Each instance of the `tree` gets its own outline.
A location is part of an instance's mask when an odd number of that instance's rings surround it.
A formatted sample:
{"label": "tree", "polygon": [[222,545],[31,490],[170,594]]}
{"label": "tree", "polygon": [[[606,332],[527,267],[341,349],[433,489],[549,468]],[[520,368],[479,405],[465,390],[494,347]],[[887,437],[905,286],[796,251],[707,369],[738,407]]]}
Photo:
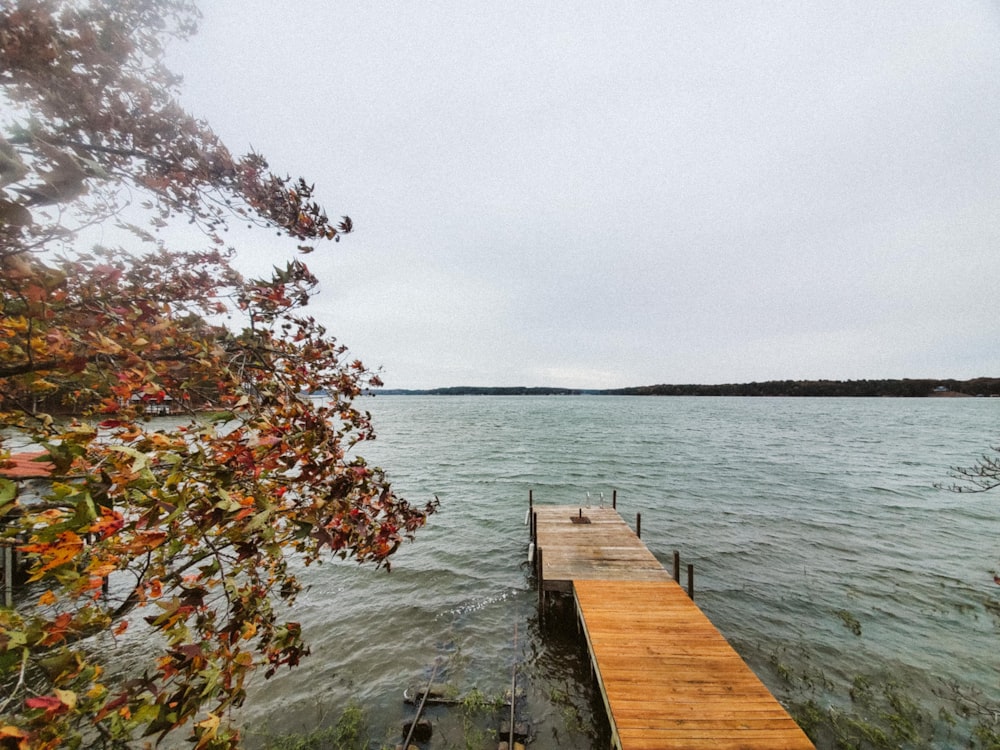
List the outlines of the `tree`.
{"label": "tree", "polygon": [[[949,488],[956,492],[985,492],[1000,486],[1000,456],[988,455],[983,454],[971,467],[953,467],[951,473],[956,482]],[[1000,454],[1000,446],[992,450]]]}
{"label": "tree", "polygon": [[[222,234],[233,219],[274,229],[307,254],[317,242],[351,232],[350,219],[330,222],[306,181],[277,177],[258,153],[234,158],[207,126],[185,113],[176,102],[177,79],[163,65],[164,44],[194,34],[198,13],[189,0],[118,0],[114,3],[61,0],[20,0],[0,5],[0,461],[10,454],[10,444],[40,450],[52,473],[39,498],[31,500],[0,470],[0,536],[28,558],[30,584],[13,609],[0,609],[0,746],[21,748],[114,744],[187,726],[196,748],[237,746],[240,734],[226,722],[226,710],[243,702],[247,677],[260,666],[268,677],[308,652],[298,625],[283,613],[301,587],[287,565],[292,554],[312,564],[328,553],[388,568],[390,556],[436,506],[413,507],[394,493],[384,473],[356,454],[358,444],[375,437],[369,416],[355,399],[380,381],[304,311],[318,282],[301,260],[291,259],[266,279],[246,279],[236,271]],[[162,649],[141,674],[116,674],[114,643],[128,629],[147,628]],[[113,224],[133,238],[128,247],[78,247],[81,228]],[[204,247],[170,248],[160,230],[180,218],[203,229]],[[147,415],[149,403],[167,404],[189,416],[164,423]],[[124,219],[128,204],[148,217],[152,228]]]}

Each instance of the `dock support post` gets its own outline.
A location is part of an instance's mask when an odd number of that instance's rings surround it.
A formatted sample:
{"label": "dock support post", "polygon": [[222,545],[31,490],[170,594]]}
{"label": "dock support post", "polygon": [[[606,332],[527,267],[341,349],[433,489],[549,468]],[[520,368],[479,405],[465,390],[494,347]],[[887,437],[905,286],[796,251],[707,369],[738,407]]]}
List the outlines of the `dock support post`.
{"label": "dock support post", "polygon": [[617,490],[615,489],[613,490],[612,499],[612,505],[613,509],[617,509]]}
{"label": "dock support post", "polygon": [[689,598],[693,600],[694,596],[694,568],[693,564],[688,564],[687,569],[687,590]]}
{"label": "dock support post", "polygon": [[641,539],[641,513],[637,513],[636,518],[636,536]]}
{"label": "dock support post", "polygon": [[676,583],[680,584],[680,553],[676,549],[673,553],[673,577]]}
{"label": "dock support post", "polygon": [[538,525],[537,512],[532,511],[531,526],[530,532],[531,536],[531,541],[535,543],[537,548],[537,531]]}
{"label": "dock support post", "polygon": [[544,580],[542,575],[543,567],[542,548],[536,548],[537,579],[538,593],[538,603],[540,620],[544,615],[545,600],[544,585]]}
{"label": "dock support post", "polygon": [[3,544],[3,567],[4,571],[3,590],[3,595],[4,607],[9,608],[13,608],[13,569],[14,563],[13,546],[9,544]]}

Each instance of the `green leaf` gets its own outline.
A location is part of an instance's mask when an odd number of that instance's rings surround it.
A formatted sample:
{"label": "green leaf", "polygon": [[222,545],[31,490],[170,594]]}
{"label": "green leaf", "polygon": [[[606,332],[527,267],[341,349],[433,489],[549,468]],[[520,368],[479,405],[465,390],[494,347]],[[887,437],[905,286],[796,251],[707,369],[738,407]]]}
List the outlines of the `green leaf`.
{"label": "green leaf", "polygon": [[[11,672],[19,668],[21,664],[28,654],[28,649],[8,649],[10,650],[0,651],[0,675]],[[23,635],[21,633],[23,642]]]}
{"label": "green leaf", "polygon": [[263,528],[268,522],[271,517],[272,513],[270,509],[266,509],[255,514],[245,528],[248,531],[254,531]]}
{"label": "green leaf", "polygon": [[110,447],[113,450],[124,454],[133,458],[134,460],[131,468],[132,472],[137,473],[147,468],[149,459],[146,454],[128,446],[115,445]]}
{"label": "green leaf", "polygon": [[80,500],[77,502],[74,516],[71,522],[74,528],[79,528],[85,526],[89,526],[98,517],[95,505],[89,493],[84,493]]}
{"label": "green leaf", "polygon": [[4,478],[0,478],[0,516],[4,515],[10,510],[17,495],[17,483],[9,479]]}

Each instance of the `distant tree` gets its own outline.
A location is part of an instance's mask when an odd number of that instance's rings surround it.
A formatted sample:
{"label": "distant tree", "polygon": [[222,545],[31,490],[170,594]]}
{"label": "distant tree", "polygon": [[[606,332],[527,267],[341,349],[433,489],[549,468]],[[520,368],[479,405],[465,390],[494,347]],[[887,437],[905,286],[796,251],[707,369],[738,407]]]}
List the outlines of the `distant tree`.
{"label": "distant tree", "polygon": [[[287,562],[290,554],[312,564],[326,552],[388,567],[388,558],[426,519],[435,506],[414,507],[394,494],[384,474],[354,453],[357,444],[374,437],[370,417],[354,400],[380,381],[304,312],[318,281],[300,260],[290,260],[266,279],[246,279],[235,270],[221,234],[232,219],[271,228],[291,239],[301,253],[352,230],[349,218],[333,223],[313,200],[308,182],[275,176],[259,154],[234,157],[205,124],[184,113],[175,98],[178,80],[163,64],[164,43],[193,34],[199,14],[189,0],[18,0],[0,5],[0,464],[13,448],[39,450],[53,471],[40,497],[32,500],[0,469],[0,541],[15,545],[29,561],[30,582],[11,609],[0,608],[0,747],[107,746],[188,726],[194,748],[236,747],[240,735],[227,721],[226,711],[244,700],[247,677],[260,666],[268,676],[307,653],[299,625],[284,618],[300,587]],[[160,652],[133,675],[116,668],[116,643],[127,629],[150,633],[143,641]],[[114,226],[135,239],[126,247],[80,248],[79,231],[91,225]],[[177,218],[202,227],[205,247],[171,248],[157,231]],[[190,419],[149,420],[148,403],[169,403]],[[327,398],[313,401],[301,394],[318,391]],[[214,420],[199,410],[208,405],[217,410]]]}

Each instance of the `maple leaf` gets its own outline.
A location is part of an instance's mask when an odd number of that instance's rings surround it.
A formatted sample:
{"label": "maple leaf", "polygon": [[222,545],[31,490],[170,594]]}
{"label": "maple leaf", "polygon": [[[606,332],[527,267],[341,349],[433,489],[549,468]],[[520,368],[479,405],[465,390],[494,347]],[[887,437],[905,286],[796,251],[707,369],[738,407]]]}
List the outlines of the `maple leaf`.
{"label": "maple leaf", "polygon": [[196,726],[200,731],[200,738],[195,746],[195,750],[206,747],[214,740],[218,732],[221,721],[219,716],[213,713],[209,712],[206,719],[196,724]]}
{"label": "maple leaf", "polygon": [[49,695],[26,698],[24,702],[27,709],[43,710],[45,718],[49,719],[74,707],[76,702],[76,696],[72,693],[72,705],[69,704],[60,693],[65,694],[69,691],[56,691],[57,695]]}

